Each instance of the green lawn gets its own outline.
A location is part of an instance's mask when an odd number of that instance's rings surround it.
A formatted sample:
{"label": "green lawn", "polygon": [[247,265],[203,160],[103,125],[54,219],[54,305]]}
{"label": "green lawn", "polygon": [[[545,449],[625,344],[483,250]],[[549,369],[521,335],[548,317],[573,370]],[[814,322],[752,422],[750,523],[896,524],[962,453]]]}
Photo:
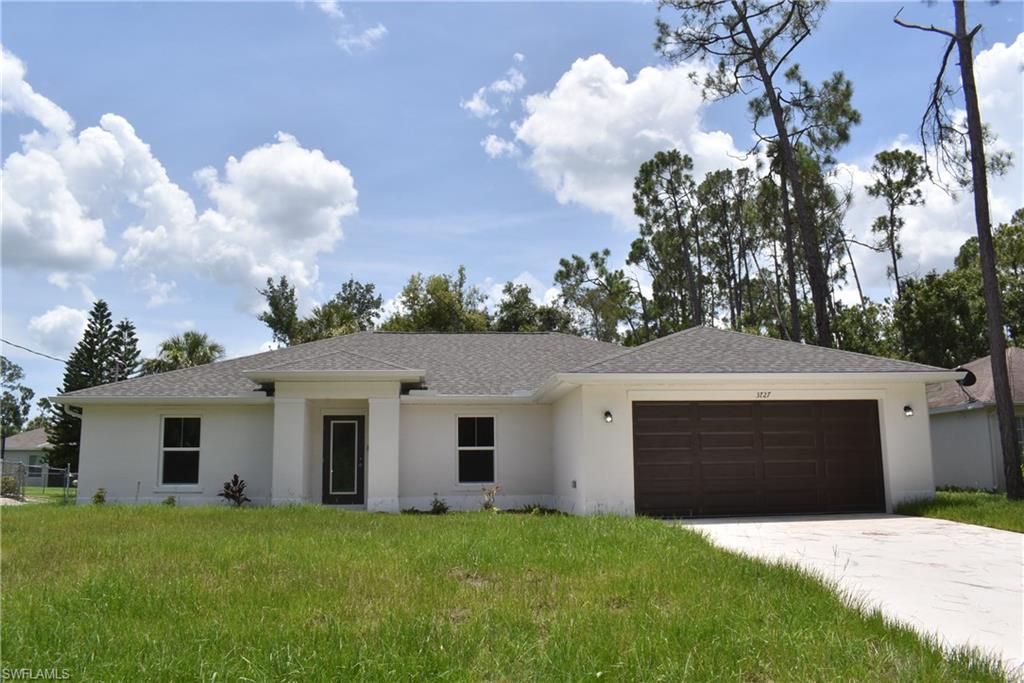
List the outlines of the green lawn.
{"label": "green lawn", "polygon": [[976,491],[938,491],[934,500],[919,501],[902,505],[896,510],[900,514],[946,519],[955,521],[1024,533],[1024,501],[1009,501],[1005,494]]}
{"label": "green lawn", "polygon": [[1000,680],[998,666],[963,651],[949,659],[909,630],[888,625],[880,616],[849,609],[823,584],[797,571],[765,564],[716,549],[695,533],[654,520],[470,513],[441,516],[368,514],[310,507],[249,509],[39,505],[2,510],[2,667],[68,668],[72,680],[297,680],[579,681],[584,680],[849,681]]}
{"label": "green lawn", "polygon": [[[64,503],[64,488],[58,487],[26,486],[24,492],[27,499],[41,500],[50,503]],[[68,500],[73,503],[75,501],[76,491],[74,488],[68,490]]]}

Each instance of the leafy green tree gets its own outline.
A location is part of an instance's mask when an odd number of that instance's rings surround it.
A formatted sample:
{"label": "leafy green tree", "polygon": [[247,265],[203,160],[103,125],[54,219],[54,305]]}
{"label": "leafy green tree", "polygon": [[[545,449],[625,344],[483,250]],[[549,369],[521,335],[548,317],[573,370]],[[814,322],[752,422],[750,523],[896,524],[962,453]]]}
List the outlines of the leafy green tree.
{"label": "leafy green tree", "polygon": [[486,297],[475,287],[468,286],[464,265],[454,274],[439,274],[425,277],[419,273],[412,275],[400,294],[401,309],[381,325],[381,330],[411,332],[471,332],[486,331],[489,327],[489,317],[484,305]]}
{"label": "leafy green tree", "polygon": [[927,167],[924,158],[911,150],[892,149],[879,152],[871,168],[874,182],[866,187],[869,196],[883,199],[886,206],[886,214],[876,217],[872,224],[872,231],[882,236],[881,246],[890,253],[891,261],[888,271],[894,281],[897,297],[901,296],[901,283],[899,273],[899,261],[902,256],[902,247],[900,243],[900,234],[905,222],[900,213],[901,208],[923,204],[924,199],[920,185],[927,177]]}
{"label": "leafy green tree", "polygon": [[989,353],[985,330],[985,312],[980,279],[958,268],[941,273],[930,272],[920,278],[905,278],[902,296],[895,301],[894,312],[907,359],[941,367],[953,367]]}
{"label": "leafy green tree", "polygon": [[[115,360],[117,341],[109,307],[104,300],[97,300],[91,309],[85,332],[66,362],[61,394],[114,381],[117,376],[117,366]],[[46,457],[49,464],[59,467],[69,464],[77,470],[81,421],[67,414],[62,404],[51,404],[46,424],[47,442]]]}
{"label": "leafy green tree", "polygon": [[22,383],[24,373],[22,368],[5,357],[0,356],[0,382],[2,382],[2,396],[0,396],[0,461],[4,457],[6,450],[6,437],[19,433],[23,430],[31,408],[31,402],[34,396],[33,390]]}
{"label": "leafy green tree", "polygon": [[294,286],[290,284],[286,276],[281,276],[276,284],[271,277],[267,279],[265,288],[258,290],[265,299],[268,307],[256,317],[271,329],[274,341],[282,343],[286,345],[291,344],[296,337],[299,323],[297,298]]}
{"label": "leafy green tree", "polygon": [[267,302],[267,309],[257,317],[272,330],[274,341],[289,345],[303,343],[364,330],[372,329],[380,313],[382,297],[376,294],[374,284],[362,283],[353,278],[343,284],[340,290],[326,303],[314,307],[310,316],[299,318],[296,291],[283,275],[277,283],[268,278],[266,288],[258,290]]}
{"label": "leafy green tree", "polygon": [[51,402],[44,397],[37,400],[36,405],[40,412],[29,420],[24,427],[24,432],[35,429],[44,428],[46,424],[47,418],[51,408]]}
{"label": "leafy green tree", "polygon": [[893,329],[893,319],[891,309],[885,304],[876,303],[866,298],[861,305],[847,306],[837,302],[833,318],[834,326],[838,347],[844,350],[891,358],[901,358],[903,354],[898,343],[898,338]]}
{"label": "leafy green tree", "polygon": [[166,339],[160,343],[158,355],[154,358],[145,359],[142,364],[142,374],[149,375],[186,368],[194,367],[218,361],[225,356],[225,350],[223,346],[210,338],[207,334],[194,331],[187,331],[180,335],[175,335]]}
{"label": "leafy green tree", "polygon": [[666,334],[707,322],[705,282],[703,262],[704,240],[695,214],[697,208],[696,185],[691,174],[693,167],[692,159],[676,150],[657,153],[641,165],[634,182],[634,213],[640,220],[639,235],[632,243],[627,263],[640,267],[651,277],[653,294],[651,314],[659,329],[659,334]]}
{"label": "leafy green tree", "polygon": [[130,378],[139,371],[141,354],[134,324],[127,319],[123,319],[115,328],[113,334],[112,354],[113,372],[112,381],[118,381]]}
{"label": "leafy green tree", "polygon": [[510,281],[504,285],[502,293],[492,325],[493,330],[501,332],[529,332],[538,330],[538,305],[533,301],[530,287],[526,285],[518,285]]}
{"label": "leafy green tree", "polygon": [[573,316],[577,327],[587,336],[602,341],[614,342],[624,339],[619,330],[620,325],[628,325],[630,332],[626,339],[635,344],[645,342],[651,337],[649,329],[637,311],[640,298],[632,282],[621,269],[614,270],[608,267],[607,261],[611,251],[606,249],[600,252],[593,252],[587,261],[575,254],[569,258],[560,260],[560,267],[555,276],[555,282],[561,289],[561,300]]}

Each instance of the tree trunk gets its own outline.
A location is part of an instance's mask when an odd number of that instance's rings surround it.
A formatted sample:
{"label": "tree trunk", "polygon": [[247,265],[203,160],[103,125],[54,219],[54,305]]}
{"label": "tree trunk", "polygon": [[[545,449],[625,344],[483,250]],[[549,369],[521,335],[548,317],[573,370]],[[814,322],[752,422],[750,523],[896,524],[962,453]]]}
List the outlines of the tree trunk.
{"label": "tree trunk", "polygon": [[979,251],[987,313],[993,381],[1008,499],[1024,499],[1024,482],[1021,475],[1020,452],[1007,364],[1001,296],[996,267],[996,259],[991,230],[983,131],[973,67],[973,39],[980,27],[968,32],[964,0],[954,0],[956,36],[967,116],[975,215],[979,240]]}
{"label": "tree trunk", "polygon": [[814,224],[807,202],[794,150],[789,137],[782,108],[764,57],[763,52],[747,19],[744,9],[737,0],[732,0],[732,4],[743,25],[743,29],[753,54],[778,135],[778,147],[785,171],[792,185],[794,205],[796,210],[814,307],[817,342],[820,346],[829,347],[833,345],[828,307],[829,292],[828,280],[815,237]]}
{"label": "tree trunk", "polygon": [[780,181],[783,215],[785,242],[785,257],[787,270],[790,322],[790,340],[800,342],[802,339],[802,331],[800,321],[800,306],[797,288],[797,279],[796,256],[788,192],[788,185],[784,171],[780,173]]}
{"label": "tree trunk", "polygon": [[892,260],[893,274],[897,298],[898,300],[902,296],[898,267],[898,263],[896,243],[896,223],[895,208],[890,206],[889,224],[888,228],[889,246]]}

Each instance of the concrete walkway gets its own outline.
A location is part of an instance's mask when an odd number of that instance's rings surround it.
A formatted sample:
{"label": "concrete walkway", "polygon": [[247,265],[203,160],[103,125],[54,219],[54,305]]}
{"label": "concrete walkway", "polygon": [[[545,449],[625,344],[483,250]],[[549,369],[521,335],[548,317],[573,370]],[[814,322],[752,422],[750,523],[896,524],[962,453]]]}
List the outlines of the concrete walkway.
{"label": "concrete walkway", "polygon": [[700,531],[723,548],[774,561],[787,561],[835,582],[840,588],[886,614],[950,645],[972,645],[1003,659],[1011,669],[1024,669],[1024,535],[949,521],[891,515],[837,516],[694,520],[683,524]]}

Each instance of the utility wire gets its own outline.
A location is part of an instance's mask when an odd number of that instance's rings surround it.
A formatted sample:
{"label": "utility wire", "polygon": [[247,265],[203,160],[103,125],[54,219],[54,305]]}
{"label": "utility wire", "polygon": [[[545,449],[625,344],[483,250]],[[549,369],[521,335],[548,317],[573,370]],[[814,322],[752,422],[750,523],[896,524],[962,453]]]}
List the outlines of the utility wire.
{"label": "utility wire", "polygon": [[14,343],[0,337],[0,342],[42,357],[62,363],[66,363],[66,360]]}

